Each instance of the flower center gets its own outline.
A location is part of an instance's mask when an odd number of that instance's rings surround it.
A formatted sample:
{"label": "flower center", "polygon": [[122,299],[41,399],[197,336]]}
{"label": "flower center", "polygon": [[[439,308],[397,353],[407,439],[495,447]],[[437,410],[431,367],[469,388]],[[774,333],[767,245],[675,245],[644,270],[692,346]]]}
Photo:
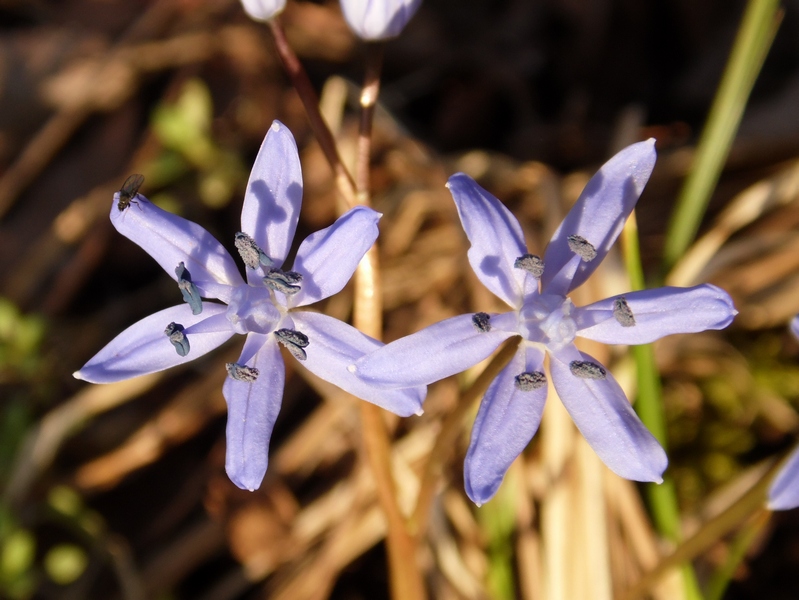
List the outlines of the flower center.
{"label": "flower center", "polygon": [[553,350],[557,350],[573,342],[577,329],[575,322],[571,315],[573,305],[571,300],[559,295],[543,294],[529,296],[521,310],[521,318],[520,331],[527,340],[544,344]]}
{"label": "flower center", "polygon": [[273,331],[281,318],[281,311],[275,302],[269,289],[263,286],[241,285],[234,290],[226,314],[227,318],[237,333],[242,334],[253,332],[266,334]]}

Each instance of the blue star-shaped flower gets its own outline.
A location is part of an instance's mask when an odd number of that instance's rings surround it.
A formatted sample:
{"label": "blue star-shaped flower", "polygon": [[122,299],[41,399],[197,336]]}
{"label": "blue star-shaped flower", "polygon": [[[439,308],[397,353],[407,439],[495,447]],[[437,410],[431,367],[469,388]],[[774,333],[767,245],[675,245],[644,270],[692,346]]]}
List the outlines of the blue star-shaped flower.
{"label": "blue star-shaped flower", "polygon": [[[293,137],[284,124],[274,121],[255,160],[242,210],[241,229],[234,242],[246,266],[246,283],[228,251],[201,226],[160,209],[138,193],[128,202],[120,202],[120,193],[116,193],[109,217],[117,230],[147,251],[177,282],[186,303],[152,314],[123,331],[74,375],[92,383],[108,383],[158,371],[193,360],[215,348],[237,333],[247,335],[239,362],[227,364],[229,376],[222,388],[228,407],[226,470],[231,480],[242,489],[258,489],[267,468],[269,439],[282,402],[285,369],[278,344],[284,345],[309,371],[354,395],[404,417],[419,412],[426,391],[422,386],[385,391],[356,378],[346,366],[383,345],[339,320],[301,308],[341,291],[378,235],[379,213],[365,207],[352,208],[331,226],[307,237],[300,246],[291,271],[282,268],[296,230],[302,195],[302,181],[299,158]],[[225,304],[205,301],[200,298],[216,298]]]}
{"label": "blue star-shaped flower", "polygon": [[341,8],[346,21],[350,27],[360,38],[371,41],[388,39],[398,36],[419,7],[421,0],[341,0]]}
{"label": "blue star-shaped flower", "polygon": [[588,184],[573,208],[554,234],[543,258],[528,253],[519,223],[501,203],[464,174],[455,174],[447,183],[471,246],[467,258],[480,281],[513,309],[501,314],[478,313],[451,318],[394,342],[357,361],[350,368],[366,382],[390,389],[426,384],[462,371],[485,359],[506,339],[517,334],[523,338],[513,359],[489,386],[477,415],[465,464],[465,485],[468,496],[479,505],[492,498],[511,463],[529,443],[539,426],[547,393],[544,357],[549,353],[552,382],[575,424],[606,465],[622,477],[640,481],[660,481],[668,460],[663,450],[634,412],[619,385],[604,367],[573,344],[577,336],[606,343],[645,344],[672,333],[685,333],[727,327],[736,313],[728,293],[710,284],[689,288],[664,288],[629,293],[577,308],[566,295],[585,281],[600,263],[622,230],[653,169],[656,157],[653,139],[627,147],[606,163]]}
{"label": "blue star-shaped flower", "polygon": [[[770,510],[786,510],[799,507],[799,448],[796,448],[780,469],[770,486],[768,494],[768,506]],[[790,322],[790,331],[799,340],[799,314]]]}

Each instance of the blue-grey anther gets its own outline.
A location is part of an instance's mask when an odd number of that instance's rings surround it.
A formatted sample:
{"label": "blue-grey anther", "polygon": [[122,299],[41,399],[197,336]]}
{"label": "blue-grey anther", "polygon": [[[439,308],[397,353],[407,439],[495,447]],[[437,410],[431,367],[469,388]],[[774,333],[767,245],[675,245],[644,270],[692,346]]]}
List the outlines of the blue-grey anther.
{"label": "blue-grey anther", "polygon": [[475,328],[481,333],[486,333],[491,330],[490,315],[486,313],[482,312],[477,312],[472,317],[472,323]]}
{"label": "blue-grey anther", "polygon": [[606,378],[607,374],[605,369],[601,365],[588,361],[571,361],[569,367],[572,374],[576,377],[583,379],[601,380]]}
{"label": "blue-grey anther", "polygon": [[178,285],[184,299],[190,306],[194,315],[200,314],[203,310],[201,298],[199,290],[191,280],[191,276],[188,270],[185,266],[184,262],[180,262],[175,271],[177,277]]}
{"label": "blue-grey anther", "polygon": [[285,346],[290,353],[298,360],[306,360],[307,354],[303,349],[309,345],[308,337],[299,331],[288,329],[281,329],[274,332],[278,342]]}
{"label": "blue-grey anther", "polygon": [[260,265],[269,268],[274,265],[273,261],[263,251],[257,244],[253,238],[244,232],[236,232],[234,243],[243,261],[247,267],[254,270]]}
{"label": "blue-grey anther", "polygon": [[165,334],[174,347],[178,355],[182,357],[187,356],[190,350],[190,346],[189,341],[184,332],[184,327],[180,324],[172,322],[167,325],[164,331]]}
{"label": "blue-grey anther", "polygon": [[256,381],[259,375],[259,371],[257,368],[239,364],[237,363],[226,363],[226,369],[230,377],[235,380],[250,383]]}
{"label": "blue-grey anther", "polygon": [[537,390],[545,386],[547,382],[546,375],[542,372],[537,371],[533,372],[524,372],[516,376],[514,382],[515,387],[521,391],[526,392]]}
{"label": "blue-grey anther", "polygon": [[613,316],[622,327],[631,327],[636,325],[636,321],[633,313],[625,298],[622,295],[614,300]]}
{"label": "blue-grey anther", "polygon": [[583,237],[576,235],[570,235],[567,239],[568,245],[572,252],[580,256],[583,262],[588,262],[594,259],[597,254],[595,247]]}
{"label": "blue-grey anther", "polygon": [[514,263],[514,268],[521,269],[533,275],[534,278],[538,279],[542,276],[544,269],[544,261],[539,256],[530,254],[524,254],[516,259]]}
{"label": "blue-grey anther", "polygon": [[300,291],[300,285],[298,285],[302,280],[302,274],[292,271],[284,272],[278,269],[271,269],[263,279],[266,286],[273,290],[281,292],[287,295],[293,295]]}

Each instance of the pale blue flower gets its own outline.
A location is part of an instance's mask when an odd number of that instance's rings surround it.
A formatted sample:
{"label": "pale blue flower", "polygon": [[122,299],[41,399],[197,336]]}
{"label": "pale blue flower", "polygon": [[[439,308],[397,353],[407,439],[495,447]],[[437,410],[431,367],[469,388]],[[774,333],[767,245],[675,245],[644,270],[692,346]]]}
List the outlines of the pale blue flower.
{"label": "pale blue flower", "polygon": [[282,11],[285,8],[286,0],[241,0],[244,10],[252,19],[260,21],[266,21]]}
{"label": "pale blue flower", "polygon": [[[793,451],[770,485],[768,496],[768,507],[772,510],[785,510],[799,507],[799,447]],[[790,331],[799,340],[799,314],[790,322]]]}
{"label": "pale blue flower", "polygon": [[[129,327],[92,358],[75,376],[93,383],[109,383],[166,369],[200,357],[238,333],[247,335],[239,362],[229,364],[223,391],[228,407],[226,471],[233,482],[243,489],[258,489],[267,468],[269,439],[282,402],[285,368],[278,344],[284,345],[309,371],[354,395],[405,417],[419,412],[425,392],[423,385],[389,391],[377,389],[356,378],[346,367],[355,360],[383,345],[337,319],[301,308],[340,292],[377,236],[379,213],[365,207],[354,207],[331,226],[309,236],[300,245],[291,270],[282,268],[296,230],[302,195],[302,181],[299,158],[293,137],[286,127],[275,120],[263,143],[249,179],[241,217],[241,230],[234,242],[246,266],[246,282],[228,251],[201,226],[156,207],[139,193],[126,206],[116,193],[109,217],[117,230],[147,251],[177,282],[185,302],[149,316]],[[217,299],[225,304],[203,301],[200,297]]]}
{"label": "pale blue flower", "polygon": [[650,176],[656,157],[653,139],[627,147],[605,164],[590,182],[549,243],[543,259],[528,253],[520,224],[500,202],[463,173],[452,176],[448,184],[471,246],[467,258],[480,281],[513,309],[501,314],[476,313],[451,318],[390,344],[356,362],[350,369],[369,383],[390,389],[427,384],[462,371],[488,357],[504,340],[517,335],[523,338],[514,357],[488,388],[477,415],[465,463],[465,484],[468,495],[478,506],[493,497],[511,463],[530,442],[539,425],[547,393],[544,357],[549,354],[552,383],[578,428],[606,465],[620,476],[633,480],[661,482],[667,460],[665,453],[634,412],[616,380],[597,360],[579,351],[573,342],[578,336],[605,343],[644,344],[670,334],[725,328],[736,314],[730,296],[716,286],[703,285],[692,288],[664,288],[629,293],[577,308],[566,295],[589,278],[616,240]]}
{"label": "pale blue flower", "polygon": [[349,26],[362,39],[371,41],[387,39],[398,36],[421,4],[421,0],[341,0],[342,11]]}

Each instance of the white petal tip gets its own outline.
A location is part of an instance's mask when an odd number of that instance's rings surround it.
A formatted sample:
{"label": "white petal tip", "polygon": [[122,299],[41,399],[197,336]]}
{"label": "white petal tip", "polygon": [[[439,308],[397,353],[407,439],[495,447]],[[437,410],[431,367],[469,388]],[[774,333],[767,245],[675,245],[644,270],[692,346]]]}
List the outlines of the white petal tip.
{"label": "white petal tip", "polygon": [[420,407],[415,413],[416,416],[421,416],[424,414],[424,410]]}
{"label": "white petal tip", "polygon": [[355,373],[357,370],[357,368],[355,364],[351,364],[347,366],[347,371],[351,373]]}
{"label": "white petal tip", "polygon": [[82,379],[81,373],[80,371],[76,371],[74,372],[73,372],[72,376],[77,379]]}
{"label": "white petal tip", "polygon": [[275,120],[271,125],[270,129],[273,131],[278,132],[280,131],[282,125],[279,121]]}
{"label": "white petal tip", "polygon": [[482,502],[478,502],[476,501],[474,502],[477,508],[480,508],[482,506]]}
{"label": "white petal tip", "polygon": [[662,477],[658,477],[657,479],[653,480],[653,484],[654,483],[658,485],[662,484],[664,480],[663,479]]}

